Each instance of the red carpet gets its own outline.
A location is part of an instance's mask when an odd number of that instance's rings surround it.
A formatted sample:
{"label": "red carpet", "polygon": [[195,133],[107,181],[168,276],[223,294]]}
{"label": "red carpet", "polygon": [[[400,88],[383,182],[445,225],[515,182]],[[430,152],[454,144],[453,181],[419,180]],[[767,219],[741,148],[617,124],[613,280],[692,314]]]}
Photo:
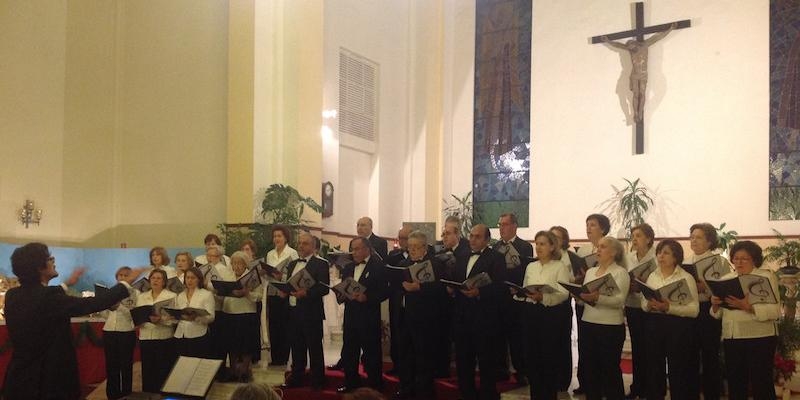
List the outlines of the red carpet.
{"label": "red carpet", "polygon": [[[284,390],[284,395],[283,400],[301,400],[312,399],[329,400],[340,399],[341,395],[336,392],[336,389],[344,384],[344,373],[341,371],[326,370],[326,387],[321,391],[313,391],[308,387]],[[437,400],[455,400],[459,398],[458,389],[454,370],[451,378],[435,379],[435,386]],[[399,377],[383,374],[384,382],[384,388],[383,392],[389,399],[398,390],[399,382]],[[518,387],[516,383],[513,379],[503,382],[498,382],[497,387],[500,392],[508,391]],[[391,369],[391,363],[384,363],[384,371]],[[360,374],[362,379],[366,379],[365,373],[360,369]],[[479,385],[479,379],[476,378]]]}
{"label": "red carpet", "polygon": [[[326,387],[321,391],[313,391],[308,387],[284,390],[284,400],[304,400],[309,399],[332,400],[341,399],[341,395],[336,392],[336,389],[344,384],[344,373],[341,371],[326,370]],[[459,398],[457,381],[454,370],[449,378],[435,379],[436,400],[455,400]],[[398,377],[384,374],[384,393],[389,398],[398,390],[399,382]],[[518,387],[513,378],[508,381],[498,382],[497,387],[500,393],[512,390]],[[630,359],[621,359],[620,366],[624,374],[632,374],[632,363]],[[384,363],[384,371],[391,369],[391,363]],[[360,372],[362,379],[366,379],[366,374],[361,369]],[[476,379],[479,385],[479,380],[476,375]]]}

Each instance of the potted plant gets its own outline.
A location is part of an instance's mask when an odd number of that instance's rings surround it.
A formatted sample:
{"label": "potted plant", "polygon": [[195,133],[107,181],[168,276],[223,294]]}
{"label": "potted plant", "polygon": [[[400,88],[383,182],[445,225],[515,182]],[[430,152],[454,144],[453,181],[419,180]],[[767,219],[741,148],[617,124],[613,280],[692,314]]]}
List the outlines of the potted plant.
{"label": "potted plant", "polygon": [[778,331],[778,338],[775,357],[774,358],[774,380],[776,388],[780,387],[784,390],[788,390],[785,385],[796,371],[796,363],[794,355],[797,350],[800,350],[800,324],[793,319],[784,317],[779,320],[777,325]]}
{"label": "potted plant", "polygon": [[722,253],[726,253],[730,246],[737,241],[738,236],[738,232],[734,230],[725,230],[727,224],[723,222],[720,226],[716,229],[719,242],[718,248],[721,249]]}
{"label": "potted plant", "polygon": [[800,268],[798,268],[798,262],[800,262],[800,240],[789,240],[777,230],[773,229],[776,234],[779,241],[777,245],[770,246],[765,249],[765,260],[777,262],[781,265],[777,273],[780,284],[779,290],[784,310],[784,318],[794,320],[796,312],[798,297],[798,284],[800,276]]}
{"label": "potted plant", "polygon": [[465,238],[469,237],[469,233],[475,221],[479,219],[473,207],[472,195],[472,191],[470,191],[461,197],[451,194],[452,199],[449,204],[447,199],[443,200],[445,206],[443,210],[444,217],[454,216],[459,218],[461,222],[460,230],[461,236]]}
{"label": "potted plant", "polygon": [[651,193],[645,184],[638,178],[631,180],[623,178],[627,185],[619,189],[615,185],[611,185],[614,193],[610,198],[603,202],[604,206],[604,212],[609,214],[613,223],[620,223],[622,232],[619,235],[629,240],[632,228],[645,222],[644,217],[654,202],[651,196]]}

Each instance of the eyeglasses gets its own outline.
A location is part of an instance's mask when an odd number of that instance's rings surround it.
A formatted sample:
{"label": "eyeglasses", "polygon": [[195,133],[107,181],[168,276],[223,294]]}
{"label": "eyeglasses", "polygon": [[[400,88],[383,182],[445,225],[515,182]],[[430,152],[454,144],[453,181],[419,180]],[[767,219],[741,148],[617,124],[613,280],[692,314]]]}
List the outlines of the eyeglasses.
{"label": "eyeglasses", "polygon": [[47,260],[50,262],[54,262],[55,261],[55,257],[53,256],[49,256]]}

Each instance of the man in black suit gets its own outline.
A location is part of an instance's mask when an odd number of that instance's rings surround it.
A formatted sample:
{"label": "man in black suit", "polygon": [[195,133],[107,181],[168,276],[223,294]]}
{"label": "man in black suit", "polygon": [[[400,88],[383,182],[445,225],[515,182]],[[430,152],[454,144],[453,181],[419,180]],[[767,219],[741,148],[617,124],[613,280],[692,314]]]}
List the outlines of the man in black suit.
{"label": "man in black suit", "polygon": [[354,262],[342,271],[342,279],[351,278],[365,287],[365,291],[356,295],[354,299],[345,301],[343,332],[344,340],[342,355],[342,362],[345,373],[345,385],[337,390],[342,393],[351,391],[357,387],[361,386],[358,371],[359,355],[363,350],[364,356],[365,370],[368,376],[368,385],[376,390],[383,387],[382,374],[381,327],[380,303],[388,297],[388,288],[385,276],[385,265],[372,254],[372,249],[368,240],[362,237],[357,237],[350,242],[351,251]]}
{"label": "man in black suit", "polygon": [[388,250],[388,245],[386,240],[378,236],[373,233],[373,222],[371,218],[367,217],[362,217],[357,222],[357,235],[368,240],[371,246],[374,250],[382,259],[386,259]]}
{"label": "man in black suit", "polygon": [[[387,270],[387,277],[390,286],[389,305],[390,350],[390,355],[392,362],[392,369],[386,372],[388,375],[396,375],[399,371],[401,362],[400,346],[399,342],[400,334],[399,328],[400,322],[401,302],[403,289],[400,283],[403,279],[400,274],[391,270]],[[391,251],[385,259],[385,263],[389,265],[396,266],[403,264],[406,260],[408,256],[408,247],[409,235],[411,232],[411,227],[403,227],[398,232],[398,248]]]}
{"label": "man in black suit", "polygon": [[[499,398],[496,386],[497,375],[496,370],[497,361],[500,350],[497,338],[500,331],[500,318],[499,314],[503,297],[509,292],[504,282],[506,278],[506,269],[504,257],[499,253],[488,246],[490,238],[489,228],[484,223],[472,227],[469,240],[471,252],[468,256],[457,259],[453,277],[455,281],[463,281],[484,272],[491,278],[491,283],[483,287],[457,290],[448,287],[448,291],[455,296],[454,324],[456,351],[456,361],[459,389],[463,400],[495,400]],[[476,389],[474,377],[476,358],[480,369],[480,390]]]}
{"label": "man in black suit", "polygon": [[[79,399],[81,394],[76,354],[74,349],[70,318],[88,314],[106,309],[128,297],[130,285],[142,272],[144,268],[135,269],[120,283],[112,287],[109,292],[88,298],[80,298],[67,295],[62,287],[46,286],[50,280],[58,276],[54,258],[50,255],[48,247],[41,243],[30,243],[16,249],[11,256],[12,270],[19,279],[22,286],[7,291],[5,303],[5,316],[10,338],[15,347],[5,377],[4,398],[9,400],[26,399]],[[67,284],[74,284],[83,272],[80,268],[68,279]]]}
{"label": "man in black suit", "polygon": [[398,340],[402,357],[400,368],[400,388],[394,399],[434,399],[434,386],[433,388],[435,351],[438,344],[437,330],[433,329],[439,321],[437,304],[439,304],[446,292],[440,281],[443,270],[442,264],[428,252],[426,235],[418,230],[410,233],[408,241],[409,258],[400,265],[408,267],[419,263],[430,262],[433,274],[414,279],[407,270],[403,272],[404,278],[401,284],[399,297]]}
{"label": "man in black suit", "polygon": [[[498,363],[498,380],[507,380],[509,376],[509,355],[515,371],[515,379],[519,385],[528,385],[525,368],[523,331],[521,321],[524,302],[514,301],[510,292],[505,294],[501,308],[502,329],[501,338],[501,351]],[[521,286],[523,282],[526,267],[529,261],[533,256],[533,248],[530,243],[517,237],[518,221],[517,216],[512,213],[505,213],[499,216],[498,224],[500,239],[492,248],[504,255],[507,272],[507,280]]]}
{"label": "man in black suit", "polygon": [[291,342],[292,364],[292,372],[286,383],[286,387],[301,387],[307,361],[307,354],[310,359],[311,379],[311,387],[315,390],[322,390],[324,383],[323,331],[322,322],[325,318],[322,299],[329,291],[328,286],[330,282],[329,264],[326,260],[315,255],[317,248],[315,238],[305,231],[298,236],[298,253],[300,258],[291,262],[287,267],[287,274],[289,278],[305,269],[315,281],[314,285],[308,289],[302,289],[289,294],[289,308],[288,331]]}

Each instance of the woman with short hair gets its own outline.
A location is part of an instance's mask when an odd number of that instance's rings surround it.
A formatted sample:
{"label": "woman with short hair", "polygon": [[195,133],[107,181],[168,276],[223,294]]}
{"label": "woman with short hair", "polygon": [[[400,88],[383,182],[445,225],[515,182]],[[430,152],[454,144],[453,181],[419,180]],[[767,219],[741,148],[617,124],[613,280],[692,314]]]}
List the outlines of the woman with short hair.
{"label": "woman with short hair", "polygon": [[[175,356],[173,336],[174,332],[174,321],[163,317],[159,313],[150,316],[148,321],[139,326],[139,338],[141,353],[142,375],[142,390],[151,393],[158,393],[169,374],[176,357]],[[150,290],[137,295],[137,306],[153,305],[157,303],[175,299],[176,295],[165,288],[168,273],[161,269],[152,269],[149,274]]]}
{"label": "woman with short hair", "polygon": [[202,272],[196,267],[190,267],[186,273],[184,283],[186,289],[176,297],[175,308],[183,309],[188,307],[202,309],[209,314],[205,316],[185,315],[178,321],[174,336],[177,340],[176,347],[178,355],[191,357],[208,358],[212,352],[208,332],[208,325],[215,319],[215,302],[213,293],[204,288],[204,278]]}
{"label": "woman with short hair", "polygon": [[[271,359],[270,366],[285,366],[288,361],[290,350],[290,344],[287,327],[289,320],[289,305],[288,298],[282,298],[276,289],[265,283],[263,296],[267,299],[262,315],[262,337],[264,336],[263,327],[268,327],[268,341],[270,345],[270,350]],[[276,266],[299,258],[297,251],[289,246],[292,238],[289,228],[282,225],[275,225],[272,229],[272,237],[275,247],[267,253],[266,258],[267,265]],[[277,271],[269,280],[286,281],[285,276]]]}
{"label": "woman with short hair", "polygon": [[[627,398],[634,399],[638,397],[644,397],[647,365],[647,347],[645,343],[645,312],[641,309],[640,291],[636,282],[631,280],[630,288],[625,304],[625,316],[631,342],[632,364],[632,374],[633,378]],[[631,228],[631,251],[627,253],[627,267],[630,271],[641,265],[650,261],[655,262],[655,252],[654,242],[655,234],[653,229],[647,222]]]}

